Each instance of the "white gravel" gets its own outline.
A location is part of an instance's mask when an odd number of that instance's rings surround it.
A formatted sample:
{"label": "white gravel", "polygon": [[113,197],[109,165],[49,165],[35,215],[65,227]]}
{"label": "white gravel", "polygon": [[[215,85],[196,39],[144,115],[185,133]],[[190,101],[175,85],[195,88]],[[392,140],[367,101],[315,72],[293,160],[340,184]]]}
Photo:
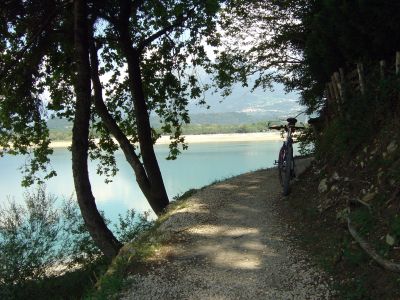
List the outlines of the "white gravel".
{"label": "white gravel", "polygon": [[186,207],[175,212],[170,219],[163,224],[161,230],[172,235],[174,242],[164,247],[152,260],[155,267],[144,274],[133,275],[131,287],[124,294],[123,299],[289,299],[331,299],[333,295],[328,286],[329,278],[320,270],[308,262],[307,255],[299,249],[293,242],[289,241],[284,220],[280,220],[276,207],[279,201],[283,201],[275,169],[271,169],[245,174],[211,186],[199,192],[190,198]]}

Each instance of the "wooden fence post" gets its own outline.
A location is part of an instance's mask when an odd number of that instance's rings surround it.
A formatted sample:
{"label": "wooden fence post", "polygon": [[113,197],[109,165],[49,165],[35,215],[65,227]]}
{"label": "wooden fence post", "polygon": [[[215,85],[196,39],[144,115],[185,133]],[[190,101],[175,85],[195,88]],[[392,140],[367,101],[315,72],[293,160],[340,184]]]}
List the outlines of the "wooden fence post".
{"label": "wooden fence post", "polygon": [[340,93],[337,80],[336,79],[335,72],[331,77],[331,85],[333,92],[335,96],[335,103],[336,109],[339,115],[341,112],[341,108]]}
{"label": "wooden fence post", "polygon": [[340,96],[339,93],[338,89],[334,75],[332,75],[331,78],[331,84],[334,94],[336,103],[337,102],[338,102]]}
{"label": "wooden fence post", "polygon": [[385,77],[385,74],[386,62],[383,60],[382,59],[379,63],[380,67],[380,77],[382,81]]}
{"label": "wooden fence post", "polygon": [[340,74],[337,72],[335,72],[334,75],[335,83],[337,86],[337,88],[339,93],[339,97],[338,102],[342,103],[343,101],[343,91],[340,79]]}
{"label": "wooden fence post", "polygon": [[326,98],[325,107],[324,106],[325,113],[324,113],[326,118],[329,119],[331,114],[331,105],[332,101],[331,96],[329,90],[329,86],[327,83],[326,85],[324,94]]}
{"label": "wooden fence post", "polygon": [[345,99],[346,97],[346,91],[345,80],[346,80],[345,78],[345,74],[343,68],[339,68],[340,82],[342,94],[342,103],[343,103],[347,100]]}
{"label": "wooden fence post", "polygon": [[359,79],[359,83],[361,94],[364,95],[365,93],[365,87],[364,70],[363,65],[362,63],[358,63],[357,66],[357,70]]}

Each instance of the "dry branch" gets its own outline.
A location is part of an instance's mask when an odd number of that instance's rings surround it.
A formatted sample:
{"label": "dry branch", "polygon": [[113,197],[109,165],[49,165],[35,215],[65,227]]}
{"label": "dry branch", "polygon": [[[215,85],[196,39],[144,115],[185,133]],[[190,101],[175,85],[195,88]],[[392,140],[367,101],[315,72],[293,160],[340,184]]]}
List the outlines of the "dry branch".
{"label": "dry branch", "polygon": [[355,239],[360,246],[373,260],[386,270],[393,272],[400,272],[400,264],[394,263],[381,257],[371,246],[371,245],[362,238],[351,224],[350,218],[348,216],[347,220],[348,224],[348,229],[353,238]]}

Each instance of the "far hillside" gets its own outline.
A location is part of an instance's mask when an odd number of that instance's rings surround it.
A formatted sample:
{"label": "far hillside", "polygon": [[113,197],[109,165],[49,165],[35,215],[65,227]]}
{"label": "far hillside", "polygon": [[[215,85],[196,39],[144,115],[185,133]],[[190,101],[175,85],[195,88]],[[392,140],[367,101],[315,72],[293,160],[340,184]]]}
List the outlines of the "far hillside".
{"label": "far hillside", "polygon": [[[284,120],[289,115],[269,113],[261,113],[257,114],[253,113],[233,112],[226,112],[224,113],[204,113],[194,114],[190,116],[191,122],[183,127],[183,134],[207,134],[230,133],[243,133],[262,132],[267,130],[268,122],[277,123]],[[48,119],[48,125],[52,140],[67,140],[71,139],[72,133],[72,123],[65,119],[54,118],[56,119]],[[159,119],[152,117],[151,122],[155,129],[160,129],[162,125]],[[299,116],[299,121],[304,121],[304,116]]]}

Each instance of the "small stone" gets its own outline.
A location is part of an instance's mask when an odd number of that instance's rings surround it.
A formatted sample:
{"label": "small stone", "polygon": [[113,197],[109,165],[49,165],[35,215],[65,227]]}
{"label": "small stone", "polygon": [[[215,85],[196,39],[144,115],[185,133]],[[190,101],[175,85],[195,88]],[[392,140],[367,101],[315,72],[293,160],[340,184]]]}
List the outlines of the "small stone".
{"label": "small stone", "polygon": [[360,163],[361,168],[364,168],[365,164],[362,160]]}
{"label": "small stone", "polygon": [[366,146],[363,150],[364,153],[367,153],[368,149]]}
{"label": "small stone", "polygon": [[362,201],[367,203],[371,201],[376,195],[376,192],[372,192],[370,193],[369,193],[364,196],[363,195]]}
{"label": "small stone", "polygon": [[382,155],[382,156],[384,159],[388,156],[387,152],[383,152]]}
{"label": "small stone", "polygon": [[319,184],[318,189],[319,193],[323,193],[327,191],[328,189],[327,182],[327,178],[324,178],[324,180],[323,178]]}
{"label": "small stone", "polygon": [[387,244],[391,246],[393,246],[395,243],[396,242],[394,237],[389,234],[387,234],[385,239]]}
{"label": "small stone", "polygon": [[340,178],[337,172],[334,172],[332,176],[332,179],[335,180],[339,180]]}
{"label": "small stone", "polygon": [[387,149],[386,149],[389,154],[390,154],[397,150],[398,146],[396,142],[396,141],[393,140],[387,147]]}
{"label": "small stone", "polygon": [[335,192],[339,191],[339,187],[335,185],[332,185],[330,190],[333,192]]}

